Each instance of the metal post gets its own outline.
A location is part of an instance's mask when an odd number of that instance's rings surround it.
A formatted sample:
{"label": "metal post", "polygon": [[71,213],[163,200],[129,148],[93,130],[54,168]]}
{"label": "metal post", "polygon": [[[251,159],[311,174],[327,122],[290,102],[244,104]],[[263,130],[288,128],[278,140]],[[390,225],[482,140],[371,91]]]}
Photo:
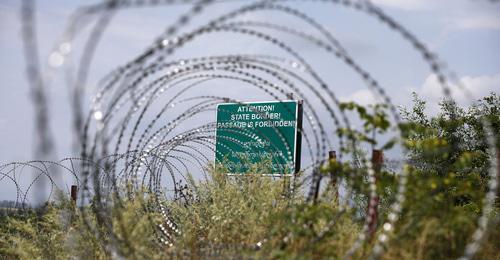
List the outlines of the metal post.
{"label": "metal post", "polygon": [[295,160],[296,158],[295,165],[295,173],[299,172],[301,168],[301,158],[302,138],[302,134],[303,126],[302,128],[303,122],[303,101],[299,99],[298,103],[297,118],[296,125],[297,123],[296,143]]}
{"label": "metal post", "polygon": [[[291,182],[292,189],[291,190],[293,194],[294,192],[296,178],[296,175],[300,172],[301,166],[301,158],[302,140],[303,110],[303,101],[299,100],[297,104],[297,109],[296,128],[296,132],[295,163],[295,167]],[[293,93],[290,93],[290,97],[293,101]]]}
{"label": "metal post", "polygon": [[[377,227],[378,216],[378,212],[379,196],[377,195],[373,197],[372,196],[369,202],[367,215],[368,219],[368,231],[369,239],[372,239]],[[380,172],[383,162],[383,150],[372,150],[372,166],[375,172],[374,178],[375,184],[377,184],[378,174]]]}
{"label": "metal post", "polygon": [[74,201],[72,202],[76,204],[77,198],[77,193],[78,189],[76,185],[72,185],[71,188],[71,200]]}

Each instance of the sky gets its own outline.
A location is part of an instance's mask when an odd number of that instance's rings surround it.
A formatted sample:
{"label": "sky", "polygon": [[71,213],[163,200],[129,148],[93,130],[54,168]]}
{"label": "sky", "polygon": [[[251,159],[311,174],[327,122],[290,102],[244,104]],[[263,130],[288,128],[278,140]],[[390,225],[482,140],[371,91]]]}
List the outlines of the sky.
{"label": "sky", "polygon": [[[476,99],[500,89],[500,5],[484,0],[372,0],[388,14],[419,38],[450,70],[454,72]],[[435,113],[442,95],[435,76],[417,53],[398,35],[371,17],[336,5],[305,3],[295,1],[287,4],[310,15],[327,28],[343,45],[358,63],[375,77],[396,105],[411,106],[411,92],[415,92],[429,103],[428,112]],[[28,161],[33,159],[34,130],[33,125],[33,107],[30,101],[29,88],[26,80],[22,41],[20,37],[20,0],[0,0],[0,93],[0,164],[18,161]],[[93,61],[85,95],[95,94],[97,82],[111,70],[135,57],[148,46],[182,13],[189,9],[188,5],[144,7],[119,11],[105,32]],[[370,104],[377,102],[362,82],[338,63],[325,62],[317,51],[295,39],[285,38],[307,57],[315,61],[316,70],[332,86],[332,90],[344,101],[352,100],[362,104]],[[61,37],[72,13],[81,5],[89,5],[92,1],[56,1],[37,1],[37,21],[38,41],[42,62],[46,63],[53,47]],[[50,125],[56,141],[57,158],[71,157],[72,145],[70,105],[63,70],[54,72],[48,92],[50,104]],[[231,45],[211,37],[205,40],[211,45],[194,44],[176,55],[193,57],[226,53],[232,50],[253,53],[276,53],[269,46],[245,37],[230,39]],[[184,30],[189,30],[245,3],[245,1],[232,1],[225,4],[215,4],[194,19]],[[254,20],[279,21],[285,18],[260,14],[245,18]],[[470,98],[457,91],[453,91],[456,100],[465,106]],[[89,33],[87,29],[72,48],[81,48],[82,39]],[[0,193],[0,199],[7,197],[10,187],[5,187]],[[237,88],[226,90],[234,94],[238,92]],[[452,90],[458,89],[457,85],[451,85]]]}

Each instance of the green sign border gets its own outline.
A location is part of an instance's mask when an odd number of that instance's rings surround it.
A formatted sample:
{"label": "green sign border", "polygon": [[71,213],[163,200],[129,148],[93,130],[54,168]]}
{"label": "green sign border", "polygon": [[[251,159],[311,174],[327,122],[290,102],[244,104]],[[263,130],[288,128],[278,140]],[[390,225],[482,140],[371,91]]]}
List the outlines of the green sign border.
{"label": "green sign border", "polygon": [[[293,162],[294,166],[293,168],[293,172],[288,174],[284,173],[258,174],[260,176],[283,177],[287,177],[294,176],[300,170],[301,152],[302,130],[303,108],[303,102],[300,100],[277,100],[273,101],[263,101],[241,102],[233,102],[221,103],[217,104],[216,109],[216,119],[215,150],[215,154],[214,163],[217,164],[217,133],[218,129],[217,125],[219,118],[218,119],[219,106],[224,105],[248,105],[259,104],[274,103],[295,102],[295,118],[294,141]],[[245,173],[224,173],[232,176],[245,175]]]}

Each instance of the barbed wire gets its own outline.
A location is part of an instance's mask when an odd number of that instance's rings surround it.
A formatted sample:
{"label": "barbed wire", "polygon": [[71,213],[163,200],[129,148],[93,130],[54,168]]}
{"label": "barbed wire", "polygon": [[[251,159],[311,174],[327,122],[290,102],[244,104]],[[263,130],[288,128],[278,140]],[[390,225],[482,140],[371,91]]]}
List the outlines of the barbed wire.
{"label": "barbed wire", "polygon": [[[182,32],[190,22],[211,6],[234,1],[191,0],[107,1],[79,8],[71,17],[65,30],[48,59],[47,70],[40,63],[35,28],[34,1],[24,0],[22,6],[23,40],[27,66],[27,76],[34,99],[37,140],[35,156],[39,161],[9,163],[0,166],[0,181],[15,186],[16,198],[15,207],[26,207],[33,188],[44,189],[48,182],[50,192],[46,201],[52,200],[54,191],[62,190],[54,176],[67,175],[76,181],[82,206],[92,202],[93,212],[81,210],[86,226],[98,237],[111,236],[110,240],[102,240],[102,248],[110,255],[124,251],[120,247],[134,249],[128,236],[114,234],[109,208],[113,204],[118,205],[144,188],[154,195],[154,204],[143,203],[143,211],[160,213],[162,222],[150,219],[159,247],[172,248],[182,231],[164,200],[172,201],[189,206],[199,199],[196,188],[191,181],[193,170],[199,179],[209,179],[207,166],[213,162],[217,138],[238,147],[246,146],[236,137],[243,137],[271,143],[270,149],[279,151],[275,143],[285,146],[285,153],[270,159],[277,162],[288,161],[294,150],[279,128],[273,128],[278,140],[270,140],[257,129],[239,128],[229,131],[235,137],[216,137],[217,123],[210,121],[218,103],[248,104],[231,96],[212,94],[214,82],[225,81],[248,87],[271,100],[283,102],[291,95],[304,102],[304,127],[298,131],[303,138],[306,154],[301,171],[292,182],[292,197],[305,190],[304,201],[316,204],[319,192],[326,194],[325,182],[340,183],[331,175],[324,175],[321,168],[333,161],[327,157],[337,143],[338,161],[352,160],[357,172],[343,179],[346,199],[357,192],[354,188],[354,177],[366,178],[368,209],[361,230],[342,258],[353,258],[365,245],[371,248],[370,258],[379,258],[389,246],[395,227],[401,219],[403,206],[407,198],[409,172],[401,167],[397,172],[397,186],[385,220],[373,229],[376,219],[372,216],[379,198],[376,180],[377,168],[367,155],[360,153],[360,141],[340,134],[338,130],[356,131],[347,113],[343,108],[333,85],[314,69],[319,60],[308,59],[287,37],[301,41],[323,54],[321,62],[338,62],[354,73],[387,108],[392,122],[396,125],[403,123],[398,110],[380,82],[352,57],[336,36],[305,10],[300,10],[292,4],[299,2],[353,10],[373,19],[411,45],[436,76],[444,97],[452,100],[451,84],[458,86],[468,99],[473,99],[465,86],[458,81],[451,70],[414,34],[370,1],[330,0],[295,0],[241,1],[241,6],[186,32]],[[190,9],[169,26],[142,53],[109,73],[99,82],[98,89],[87,113],[84,95],[96,50],[115,15],[123,9],[162,5],[189,5]],[[46,87],[51,83],[51,74],[66,74],[71,95],[73,128],[76,144],[75,157],[54,161],[54,141],[51,135]],[[479,249],[487,234],[488,226],[496,222],[488,217],[493,209],[498,183],[498,161],[495,140],[497,134],[486,120],[482,125],[487,134],[489,160],[488,187],[476,229],[463,255],[463,259],[471,259]],[[242,52],[219,55],[176,58],[178,54],[210,36],[222,40],[244,37],[279,50],[274,54]],[[270,237],[264,237],[254,244],[205,244],[198,252],[174,251],[171,256],[242,257],[238,250],[259,250]],[[345,199],[338,201],[338,212],[315,237],[316,242],[325,238],[342,215],[349,214],[352,201]],[[291,19],[305,27],[246,17],[266,12]],[[405,155],[404,135],[397,126],[388,134],[398,140],[399,147]],[[74,44],[80,40],[84,43],[80,57],[75,57]],[[59,70],[72,60],[78,64],[75,70]],[[91,32],[83,40],[83,30],[90,26]],[[400,157],[401,165],[410,165],[406,158]],[[25,167],[36,177],[25,176]],[[224,149],[234,153],[234,149],[226,145]],[[283,239],[284,243],[291,238],[289,233]],[[98,228],[91,223],[91,218],[97,221]]]}

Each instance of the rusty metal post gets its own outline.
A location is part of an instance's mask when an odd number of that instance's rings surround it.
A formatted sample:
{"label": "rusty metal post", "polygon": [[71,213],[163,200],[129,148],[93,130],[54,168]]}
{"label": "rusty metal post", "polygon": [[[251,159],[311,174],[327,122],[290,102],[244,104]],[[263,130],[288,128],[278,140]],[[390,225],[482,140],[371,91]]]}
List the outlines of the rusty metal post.
{"label": "rusty metal post", "polygon": [[[367,215],[368,219],[368,235],[370,240],[372,239],[375,232],[377,228],[378,216],[378,212],[379,196],[377,195],[370,198],[368,205]],[[375,172],[374,177],[375,185],[377,184],[378,176],[382,166],[383,162],[383,150],[372,150],[372,165]]]}
{"label": "rusty metal post", "polygon": [[72,185],[71,188],[71,200],[74,201],[72,202],[76,204],[77,199],[77,195],[78,189],[76,185]]}
{"label": "rusty metal post", "polygon": [[374,149],[372,152],[372,163],[375,171],[378,172],[379,172],[382,166],[384,160],[383,156],[383,152],[382,150],[378,150]]}

